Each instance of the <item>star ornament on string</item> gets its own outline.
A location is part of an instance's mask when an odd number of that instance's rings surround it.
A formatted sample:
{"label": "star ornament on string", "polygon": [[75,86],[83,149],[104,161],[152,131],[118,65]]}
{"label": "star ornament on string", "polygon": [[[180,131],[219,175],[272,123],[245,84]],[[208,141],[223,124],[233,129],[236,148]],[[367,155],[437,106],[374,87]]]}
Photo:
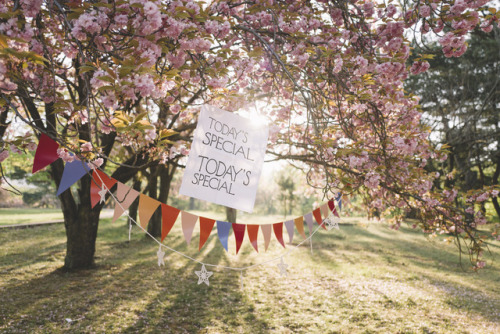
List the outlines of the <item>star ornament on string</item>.
{"label": "star ornament on string", "polygon": [[281,258],[281,260],[279,264],[277,266],[280,271],[280,275],[283,276],[287,277],[287,272],[288,264],[284,263],[283,258]]}
{"label": "star ornament on string", "polygon": [[159,249],[157,252],[158,260],[158,265],[160,268],[162,264],[163,265],[165,266],[164,259],[165,253],[162,249],[161,245],[160,244]]}
{"label": "star ornament on string", "polygon": [[333,215],[331,215],[325,219],[323,223],[324,223],[328,231],[332,230],[333,228],[338,229],[339,229],[339,225],[340,218],[337,217]]}
{"label": "star ornament on string", "polygon": [[208,287],[209,285],[209,277],[213,275],[213,272],[207,271],[205,266],[203,263],[201,271],[195,271],[195,273],[198,277],[198,285],[202,283],[205,283]]}
{"label": "star ornament on string", "polygon": [[106,186],[103,183],[102,188],[98,193],[100,197],[100,202],[98,203],[104,203],[105,201],[105,197],[107,193],[108,190]]}

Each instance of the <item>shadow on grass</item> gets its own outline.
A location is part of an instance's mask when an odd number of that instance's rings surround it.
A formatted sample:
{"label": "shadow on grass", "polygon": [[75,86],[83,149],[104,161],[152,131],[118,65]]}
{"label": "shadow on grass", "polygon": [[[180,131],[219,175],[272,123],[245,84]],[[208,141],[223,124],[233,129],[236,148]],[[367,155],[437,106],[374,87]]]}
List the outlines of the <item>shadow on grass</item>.
{"label": "shadow on grass", "polygon": [[[5,329],[12,331],[37,332],[37,328],[42,328],[46,331],[65,329],[78,332],[112,332],[145,333],[152,332],[193,333],[212,326],[229,329],[238,327],[264,329],[270,326],[255,313],[252,303],[241,291],[239,273],[232,271],[206,269],[214,272],[210,286],[198,285],[194,270],[200,270],[201,265],[192,261],[180,261],[178,254],[166,252],[165,267],[158,268],[156,264],[157,243],[135,234],[133,241],[115,241],[118,236],[123,237],[123,226],[114,227],[106,226],[101,232],[104,238],[114,238],[111,242],[98,242],[98,253],[104,260],[97,259],[97,265],[95,269],[70,272],[57,269],[37,275],[32,273],[25,280],[13,279],[2,286],[0,301],[0,330]],[[229,262],[224,250],[218,243],[217,237],[213,234],[197,257],[200,261],[227,266]],[[31,251],[27,250],[25,254],[18,252],[9,255],[14,267],[17,262],[27,270],[31,264],[49,255],[57,247],[64,249],[62,245],[37,249],[38,256],[25,262]],[[186,249],[185,242],[179,238],[171,238],[170,245],[176,249]]]}

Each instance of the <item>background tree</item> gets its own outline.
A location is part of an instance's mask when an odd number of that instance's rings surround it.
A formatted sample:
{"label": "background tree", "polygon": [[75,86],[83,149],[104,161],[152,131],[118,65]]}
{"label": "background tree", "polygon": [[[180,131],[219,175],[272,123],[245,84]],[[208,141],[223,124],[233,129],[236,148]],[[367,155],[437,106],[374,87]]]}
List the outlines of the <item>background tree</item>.
{"label": "background tree", "polygon": [[[489,33],[476,30],[468,41],[468,50],[461,58],[447,58],[437,52],[438,47],[434,46],[435,57],[430,61],[431,69],[422,75],[410,77],[406,84],[408,90],[420,96],[424,122],[432,127],[431,139],[435,145],[446,145],[448,152],[447,158],[441,162],[436,161],[428,165],[429,170],[439,172],[441,176],[434,185],[446,190],[458,205],[469,206],[466,202],[475,191],[493,191],[498,184],[498,178],[500,171],[500,115],[499,109],[500,101],[500,30],[496,28]],[[479,199],[482,213],[485,214],[484,203],[490,198],[480,193],[474,196]],[[500,217],[500,209],[497,196],[492,196],[491,199],[498,217]]]}

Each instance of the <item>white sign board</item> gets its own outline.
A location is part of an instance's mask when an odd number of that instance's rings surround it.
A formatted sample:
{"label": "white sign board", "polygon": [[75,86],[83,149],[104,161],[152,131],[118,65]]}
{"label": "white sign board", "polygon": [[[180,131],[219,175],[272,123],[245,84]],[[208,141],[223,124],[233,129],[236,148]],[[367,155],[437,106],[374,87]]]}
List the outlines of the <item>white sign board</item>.
{"label": "white sign board", "polygon": [[248,212],[253,211],[257,188],[264,160],[268,137],[268,127],[256,124],[250,120],[235,114],[205,104],[201,110],[184,174],[180,190],[181,194]]}

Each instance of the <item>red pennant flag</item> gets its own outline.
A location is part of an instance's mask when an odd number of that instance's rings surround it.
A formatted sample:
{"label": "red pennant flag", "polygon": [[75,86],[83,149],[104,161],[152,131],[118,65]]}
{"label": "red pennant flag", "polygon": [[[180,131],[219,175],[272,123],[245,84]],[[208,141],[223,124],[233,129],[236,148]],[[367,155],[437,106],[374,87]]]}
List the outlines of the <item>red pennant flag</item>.
{"label": "red pennant flag", "polygon": [[202,250],[201,249],[207,240],[210,235],[212,230],[215,223],[215,220],[203,217],[199,217],[200,221],[200,235],[199,246],[199,250]]}
{"label": "red pennant flag", "polygon": [[328,201],[328,205],[330,209],[330,211],[334,212],[333,211],[335,210],[335,206],[334,201],[335,200],[331,199]]}
{"label": "red pennant flag", "polygon": [[254,249],[258,252],[258,246],[257,242],[259,227],[259,225],[247,225],[247,230],[250,241]]}
{"label": "red pennant flag", "polygon": [[161,204],[162,210],[162,234],[161,239],[162,243],[163,241],[168,234],[172,228],[177,219],[180,212],[180,210],[171,206],[170,206],[163,203]]}
{"label": "red pennant flag", "polygon": [[59,158],[57,151],[58,147],[59,149],[59,144],[53,140],[47,135],[42,133],[39,140],[39,143],[36,150],[33,164],[32,173],[36,173],[36,172],[50,164]]}
{"label": "red pennant flag", "polygon": [[335,216],[340,217],[335,207],[334,200],[332,199],[330,200],[329,200],[328,204],[330,209]]}
{"label": "red pennant flag", "polygon": [[238,253],[243,241],[245,233],[245,225],[243,224],[239,224],[233,223],[233,230],[235,235],[236,243],[236,254],[238,254]]}
{"label": "red pennant flag", "polygon": [[322,220],[320,208],[318,208],[313,211],[313,215],[318,224],[326,230],[326,228],[322,222],[324,220]]}
{"label": "red pennant flag", "polygon": [[283,223],[281,222],[279,223],[277,223],[273,224],[273,228],[275,235],[277,239],[285,249],[285,244],[283,238]]}
{"label": "red pennant flag", "polygon": [[103,184],[109,191],[118,181],[108,176],[107,174],[96,169],[93,172],[91,183],[90,191],[91,199],[91,206],[93,209],[98,202],[99,202],[101,197],[99,193],[102,189]]}

